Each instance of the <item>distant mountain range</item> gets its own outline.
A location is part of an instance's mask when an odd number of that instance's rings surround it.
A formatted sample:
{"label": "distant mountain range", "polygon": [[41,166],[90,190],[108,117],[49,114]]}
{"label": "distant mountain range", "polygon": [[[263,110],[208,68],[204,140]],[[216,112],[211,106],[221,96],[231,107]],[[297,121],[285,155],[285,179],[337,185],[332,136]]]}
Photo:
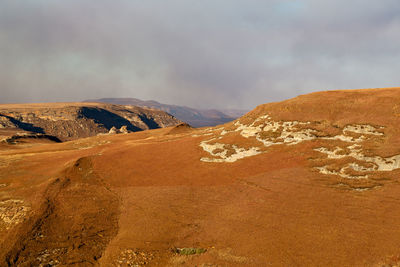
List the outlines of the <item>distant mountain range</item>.
{"label": "distant mountain range", "polygon": [[174,116],[178,119],[187,123],[194,127],[198,127],[213,126],[226,123],[235,119],[247,113],[247,110],[233,109],[215,110],[217,109],[196,109],[184,106],[173,105],[158,103],[160,102],[149,100],[151,101],[144,101],[139,99],[133,98],[103,98],[99,99],[86,100],[83,102],[98,102],[115,104],[124,105],[130,105],[148,108],[161,110],[166,112]]}

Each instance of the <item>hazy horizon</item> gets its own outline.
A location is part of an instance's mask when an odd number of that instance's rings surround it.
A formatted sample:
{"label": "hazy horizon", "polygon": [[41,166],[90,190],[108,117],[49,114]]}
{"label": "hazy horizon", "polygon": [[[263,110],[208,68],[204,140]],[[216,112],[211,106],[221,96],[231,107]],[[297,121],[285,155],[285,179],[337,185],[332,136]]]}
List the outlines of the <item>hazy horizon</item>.
{"label": "hazy horizon", "polygon": [[222,109],[231,108],[249,110],[262,103],[279,101],[310,92],[326,90],[395,87],[400,85],[400,78],[397,71],[400,67],[400,34],[400,2],[395,0],[367,2],[359,0],[354,1],[278,0],[263,1],[249,0],[194,1],[186,0],[156,1],[118,0],[114,1],[90,0],[52,1],[48,0],[26,1],[3,0],[0,4],[0,103],[53,102],[82,101],[86,99],[128,97],[205,109],[211,108]]}

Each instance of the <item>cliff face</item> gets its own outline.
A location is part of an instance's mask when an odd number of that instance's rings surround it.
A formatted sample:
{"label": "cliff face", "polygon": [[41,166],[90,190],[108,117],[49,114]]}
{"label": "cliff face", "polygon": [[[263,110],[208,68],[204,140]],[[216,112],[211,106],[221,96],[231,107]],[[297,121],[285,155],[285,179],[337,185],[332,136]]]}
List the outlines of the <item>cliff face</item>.
{"label": "cliff face", "polygon": [[49,104],[4,105],[0,105],[0,129],[5,130],[26,131],[54,136],[63,141],[92,136],[102,133],[106,133],[113,127],[119,128],[126,125],[128,131],[137,131],[160,128],[177,125],[180,121],[166,112],[137,107],[105,104],[99,104],[87,103],[83,104],[75,103],[51,103]]}

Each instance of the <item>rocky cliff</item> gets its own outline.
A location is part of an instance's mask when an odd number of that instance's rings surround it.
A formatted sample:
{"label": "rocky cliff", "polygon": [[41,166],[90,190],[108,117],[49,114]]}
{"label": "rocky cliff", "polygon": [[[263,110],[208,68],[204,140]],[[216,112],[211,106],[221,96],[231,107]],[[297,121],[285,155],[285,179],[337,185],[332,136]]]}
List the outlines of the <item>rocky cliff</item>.
{"label": "rocky cliff", "polygon": [[38,133],[53,136],[63,141],[92,136],[102,133],[108,133],[112,127],[120,128],[126,125],[127,131],[137,131],[160,128],[177,125],[181,122],[170,114],[162,111],[148,109],[140,107],[93,103],[47,103],[45,104],[22,104],[0,105],[0,128],[2,131],[11,130]]}

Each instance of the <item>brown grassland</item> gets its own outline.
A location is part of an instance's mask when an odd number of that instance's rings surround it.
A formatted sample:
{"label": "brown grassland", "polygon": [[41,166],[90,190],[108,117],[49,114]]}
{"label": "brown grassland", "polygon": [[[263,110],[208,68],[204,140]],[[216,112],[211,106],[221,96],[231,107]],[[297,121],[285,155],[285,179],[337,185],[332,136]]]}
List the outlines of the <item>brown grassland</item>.
{"label": "brown grassland", "polygon": [[[186,125],[124,134],[95,136],[59,143],[43,140],[23,140],[16,144],[0,143],[0,266],[93,266],[331,266],[394,266],[400,263],[400,201],[399,166],[389,160],[400,153],[400,88],[320,92],[301,96],[283,102],[261,105],[235,122],[212,128],[193,129]],[[258,128],[257,119],[267,115],[278,125],[276,129]],[[292,127],[296,141],[285,135],[284,122],[302,122]],[[232,145],[248,150],[254,147],[258,150],[231,162],[226,160],[242,153]],[[338,147],[338,152],[331,157],[316,150],[322,147],[331,151]],[[212,155],[200,146],[201,142],[208,142],[216,151]],[[238,125],[250,127],[252,122],[255,126],[249,130],[261,132],[245,134]],[[378,167],[380,158],[392,167],[386,169]],[[361,124],[364,132],[345,127]],[[270,141],[272,145],[264,145],[260,140]],[[215,143],[226,144],[219,149]],[[318,171],[325,167],[330,173]]]}

